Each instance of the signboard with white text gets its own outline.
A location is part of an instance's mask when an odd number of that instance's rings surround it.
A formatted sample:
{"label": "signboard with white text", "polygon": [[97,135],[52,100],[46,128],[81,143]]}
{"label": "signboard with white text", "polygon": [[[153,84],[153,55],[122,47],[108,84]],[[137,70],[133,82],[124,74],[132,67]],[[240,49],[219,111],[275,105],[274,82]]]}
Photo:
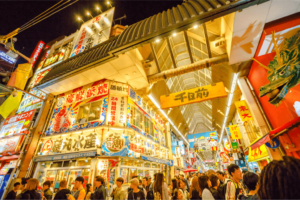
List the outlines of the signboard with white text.
{"label": "signboard with white text", "polygon": [[72,51],[70,57],[76,56],[82,52],[87,50],[109,39],[112,25],[114,12],[115,8],[111,8],[111,9],[103,13],[84,23],[82,25],[80,29],[76,39],[74,41],[74,46]]}

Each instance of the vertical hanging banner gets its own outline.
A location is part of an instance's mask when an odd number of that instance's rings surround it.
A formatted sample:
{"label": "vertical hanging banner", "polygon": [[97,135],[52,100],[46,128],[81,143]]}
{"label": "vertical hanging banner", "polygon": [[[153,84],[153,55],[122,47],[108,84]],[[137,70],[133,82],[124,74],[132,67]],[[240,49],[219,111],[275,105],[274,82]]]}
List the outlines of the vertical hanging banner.
{"label": "vertical hanging banner", "polygon": [[33,67],[35,63],[43,48],[45,44],[43,41],[39,41],[32,54],[30,58],[33,59],[32,64],[31,62],[31,67]]}
{"label": "vertical hanging banner", "polygon": [[235,105],[240,117],[242,121],[248,121],[253,120],[252,115],[245,100],[241,101],[239,101],[235,102]]}
{"label": "vertical hanging banner", "polygon": [[238,148],[238,144],[236,140],[232,138],[232,135],[230,130],[229,127],[227,127],[225,128],[228,135],[229,139],[231,142],[232,147],[233,151],[237,150]]}
{"label": "vertical hanging banner", "polygon": [[233,139],[242,139],[242,136],[239,128],[238,125],[230,125],[229,128],[230,131],[232,135],[231,135]]}
{"label": "vertical hanging banner", "polygon": [[82,52],[87,50],[109,39],[112,25],[114,12],[115,8],[114,7],[109,10],[103,13],[84,23],[82,25],[76,39],[74,41],[74,46],[70,56],[71,57],[75,56]]}

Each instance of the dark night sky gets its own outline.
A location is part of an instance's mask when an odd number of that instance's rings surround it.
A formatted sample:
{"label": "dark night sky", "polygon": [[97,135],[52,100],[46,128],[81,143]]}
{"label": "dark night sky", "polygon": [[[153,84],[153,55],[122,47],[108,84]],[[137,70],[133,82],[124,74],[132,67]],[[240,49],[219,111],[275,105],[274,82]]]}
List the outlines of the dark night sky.
{"label": "dark night sky", "polygon": [[[53,15],[45,20],[22,32],[16,36],[18,40],[15,45],[15,48],[24,54],[29,57],[40,39],[46,43],[62,35],[69,35],[80,28],[80,22],[76,20],[76,16],[80,15],[85,22],[89,17],[85,15],[86,11],[90,11],[93,16],[97,16],[96,5],[99,5],[103,11],[110,9],[108,8],[105,0],[80,0],[80,1]],[[14,30],[57,3],[59,1],[45,1],[41,0],[37,1],[6,1],[0,0],[0,35],[5,35]],[[111,4],[116,8],[115,12],[114,19],[121,17],[125,14],[127,15],[127,19],[122,21],[122,25],[130,25],[158,13],[182,3],[182,1],[159,0],[155,1],[137,0],[133,1],[125,0],[110,0]],[[25,59],[20,59],[17,63],[24,63]]]}

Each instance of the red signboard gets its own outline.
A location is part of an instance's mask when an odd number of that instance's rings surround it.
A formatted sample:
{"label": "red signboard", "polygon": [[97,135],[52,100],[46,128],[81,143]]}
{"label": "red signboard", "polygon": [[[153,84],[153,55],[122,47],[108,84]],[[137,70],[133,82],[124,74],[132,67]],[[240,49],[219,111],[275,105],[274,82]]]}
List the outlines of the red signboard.
{"label": "red signboard", "polygon": [[33,58],[32,66],[34,65],[37,59],[43,48],[45,44],[43,41],[39,41],[32,54],[30,58]]}
{"label": "red signboard", "polygon": [[2,137],[20,134],[22,133],[26,133],[26,132],[28,129],[32,118],[35,112],[35,110],[33,110],[7,118],[4,123],[0,132],[0,138]]}

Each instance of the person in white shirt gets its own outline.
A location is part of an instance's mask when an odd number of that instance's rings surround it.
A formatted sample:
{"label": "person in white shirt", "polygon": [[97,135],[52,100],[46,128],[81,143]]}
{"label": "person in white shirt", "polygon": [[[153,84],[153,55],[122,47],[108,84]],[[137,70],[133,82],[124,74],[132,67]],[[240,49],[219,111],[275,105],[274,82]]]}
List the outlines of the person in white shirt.
{"label": "person in white shirt", "polygon": [[215,200],[211,192],[210,193],[210,188],[212,185],[210,180],[208,176],[204,175],[199,178],[199,184],[200,188],[202,191],[202,200]]}
{"label": "person in white shirt", "polygon": [[227,168],[229,175],[230,173],[231,179],[227,181],[226,189],[225,200],[236,200],[241,195],[245,195],[247,194],[245,190],[241,181],[243,178],[242,172],[241,171],[238,165],[234,164],[230,164]]}

